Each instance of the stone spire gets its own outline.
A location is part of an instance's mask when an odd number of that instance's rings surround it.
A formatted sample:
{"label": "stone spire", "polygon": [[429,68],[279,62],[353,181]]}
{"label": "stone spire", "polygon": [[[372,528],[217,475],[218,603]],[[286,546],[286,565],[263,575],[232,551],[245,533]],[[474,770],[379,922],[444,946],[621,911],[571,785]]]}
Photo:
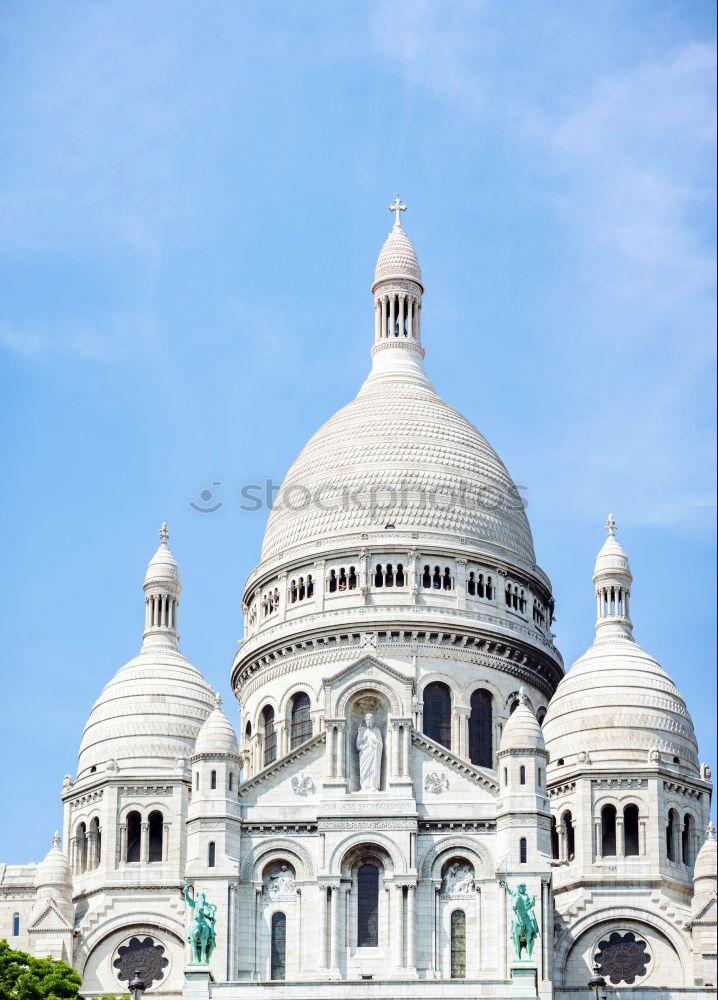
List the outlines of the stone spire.
{"label": "stone spire", "polygon": [[372,349],[372,371],[369,382],[385,376],[395,378],[402,375],[428,384],[423,368],[424,349],[421,345],[421,313],[423,289],[420,266],[415,250],[402,225],[401,215],[407,208],[398,196],[388,208],[395,214],[395,222],[382,248],[377,261],[372,288],[374,299],[375,321],[374,345]]}
{"label": "stone spire", "polygon": [[178,605],[181,588],[178,565],[168,547],[169,532],[166,523],[163,523],[159,532],[160,544],[148,567],[144,583],[146,614],[144,636],[144,646],[155,645],[169,646],[177,650],[179,636],[177,630]]}
{"label": "stone spire", "polygon": [[609,514],[606,524],[608,535],[598,554],[595,565],[593,579],[597,604],[597,615],[596,628],[597,640],[621,637],[633,641],[629,602],[632,579],[628,557],[616,538],[616,522],[612,514]]}

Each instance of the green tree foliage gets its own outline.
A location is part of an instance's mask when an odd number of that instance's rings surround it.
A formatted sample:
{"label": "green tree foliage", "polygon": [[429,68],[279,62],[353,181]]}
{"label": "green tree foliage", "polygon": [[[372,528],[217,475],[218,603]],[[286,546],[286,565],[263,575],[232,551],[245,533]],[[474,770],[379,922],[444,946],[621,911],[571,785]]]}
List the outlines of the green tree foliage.
{"label": "green tree foliage", "polygon": [[76,1000],[82,979],[77,971],[65,962],[46,958],[38,958],[17,950],[10,948],[6,940],[0,939],[0,1000]]}

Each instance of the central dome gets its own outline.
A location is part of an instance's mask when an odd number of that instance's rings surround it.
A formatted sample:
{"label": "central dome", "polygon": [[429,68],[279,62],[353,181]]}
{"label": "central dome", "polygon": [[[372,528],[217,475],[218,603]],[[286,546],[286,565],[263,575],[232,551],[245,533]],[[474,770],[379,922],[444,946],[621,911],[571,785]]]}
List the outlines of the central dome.
{"label": "central dome", "polygon": [[263,561],[298,546],[383,529],[387,524],[434,536],[438,543],[447,535],[454,544],[458,536],[502,556],[534,566],[535,558],[530,528],[517,489],[501,460],[483,436],[460,413],[439,398],[429,384],[401,378],[369,379],[355,399],[341,409],[316,432],[289,469],[268,522],[262,550]]}

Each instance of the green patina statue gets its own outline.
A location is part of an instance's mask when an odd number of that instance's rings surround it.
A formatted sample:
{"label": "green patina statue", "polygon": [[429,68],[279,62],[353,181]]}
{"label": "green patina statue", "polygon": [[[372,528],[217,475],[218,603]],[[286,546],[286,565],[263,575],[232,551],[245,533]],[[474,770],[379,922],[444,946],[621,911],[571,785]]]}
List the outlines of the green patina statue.
{"label": "green patina statue", "polygon": [[536,897],[527,895],[525,883],[519,884],[517,891],[513,891],[506,882],[502,880],[501,884],[512,898],[513,917],[511,929],[511,933],[517,958],[521,959],[522,948],[526,949],[528,958],[531,958],[534,944],[536,939],[539,935],[539,930],[534,911]]}
{"label": "green patina statue", "polygon": [[187,938],[192,950],[192,964],[208,965],[216,943],[216,937],[215,933],[216,905],[207,902],[205,894],[201,892],[194,896],[190,895],[191,881],[185,878],[184,889],[184,897],[186,902],[194,910],[190,923]]}

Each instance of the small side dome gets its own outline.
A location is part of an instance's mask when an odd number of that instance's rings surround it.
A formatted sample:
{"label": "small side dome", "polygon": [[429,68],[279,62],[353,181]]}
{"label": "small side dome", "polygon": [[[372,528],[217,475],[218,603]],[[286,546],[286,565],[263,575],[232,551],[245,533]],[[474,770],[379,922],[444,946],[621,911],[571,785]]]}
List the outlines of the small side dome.
{"label": "small side dome", "polygon": [[221,707],[221,699],[217,695],[217,703],[215,708],[204,722],[198,734],[195,746],[194,755],[206,754],[211,755],[229,755],[239,757],[239,748],[237,738],[234,730]]}
{"label": "small side dome", "polygon": [[545,751],[545,746],[543,734],[537,719],[528,704],[524,691],[522,687],[519,692],[519,704],[509,718],[503,731],[500,744],[499,752],[517,749],[532,751],[538,750]]}
{"label": "small side dome", "polygon": [[618,541],[615,536],[616,523],[613,515],[609,514],[607,523],[608,535],[597,556],[594,569],[594,582],[605,575],[617,575],[627,577],[632,580],[628,556]]}
{"label": "small side dome", "polygon": [[53,845],[44,859],[37,867],[34,882],[35,888],[56,887],[72,887],[72,878],[69,860],[61,848],[59,834],[56,830],[53,839]]}
{"label": "small side dome", "polygon": [[[716,841],[714,824],[710,822],[708,826],[706,839],[700,849],[695,862],[693,879],[697,891],[715,891],[715,884],[718,877],[718,841]],[[708,885],[701,885],[699,890],[698,883],[707,880]]]}
{"label": "small side dome", "polygon": [[178,565],[167,544],[169,534],[166,523],[163,523],[160,532],[161,542],[155,554],[148,565],[145,581],[145,586],[149,583],[179,583],[179,570]]}

